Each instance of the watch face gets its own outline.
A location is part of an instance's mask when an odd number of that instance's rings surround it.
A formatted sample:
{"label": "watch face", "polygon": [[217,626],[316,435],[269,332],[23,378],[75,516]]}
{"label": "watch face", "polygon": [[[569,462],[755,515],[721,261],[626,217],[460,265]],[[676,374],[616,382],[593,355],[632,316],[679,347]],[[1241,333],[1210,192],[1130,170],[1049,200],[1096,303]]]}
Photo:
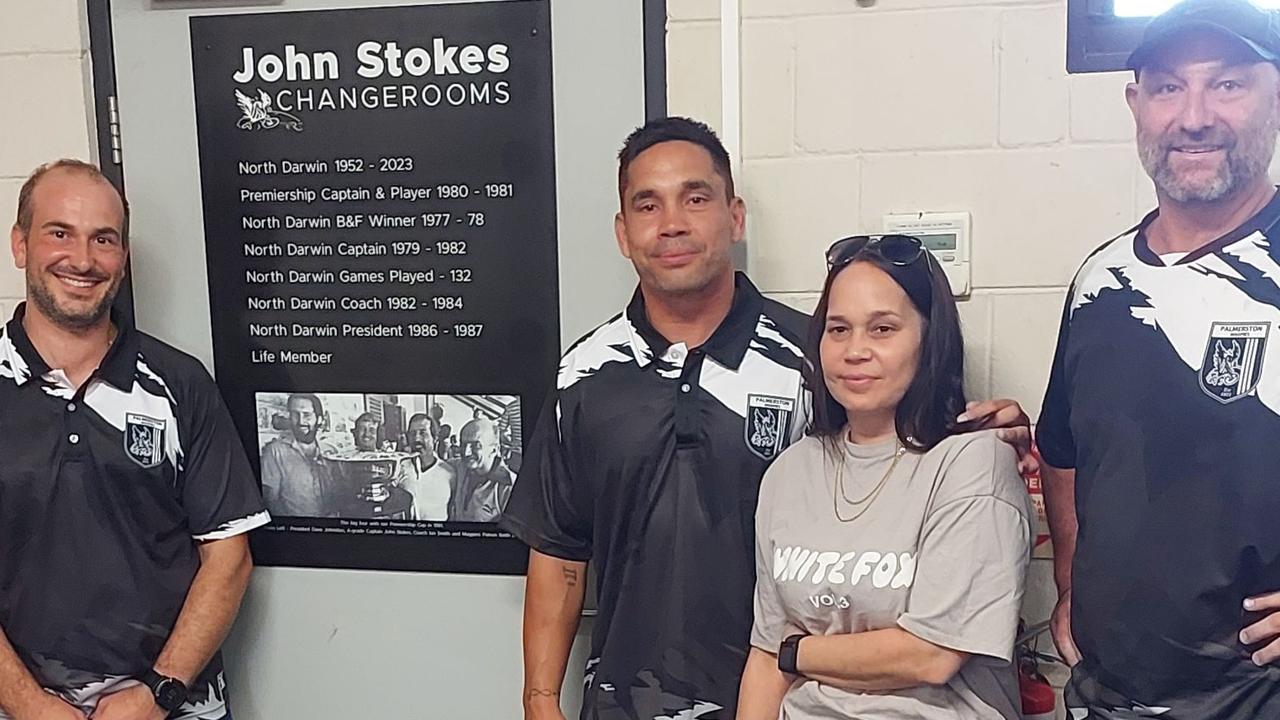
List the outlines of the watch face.
{"label": "watch face", "polygon": [[171,712],[179,708],[186,701],[187,691],[180,682],[172,679],[166,679],[159,684],[155,691],[155,695],[158,706],[167,711]]}

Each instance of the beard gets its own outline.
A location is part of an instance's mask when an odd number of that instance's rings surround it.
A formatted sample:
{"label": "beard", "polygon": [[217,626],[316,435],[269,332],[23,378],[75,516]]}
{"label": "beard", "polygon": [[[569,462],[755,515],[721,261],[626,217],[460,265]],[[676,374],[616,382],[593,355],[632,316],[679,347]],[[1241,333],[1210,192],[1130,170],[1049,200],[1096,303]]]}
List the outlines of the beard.
{"label": "beard", "polygon": [[316,428],[296,428],[293,430],[296,441],[306,444],[310,444],[314,442],[316,437]]}
{"label": "beard", "polygon": [[[1277,134],[1277,121],[1273,116],[1244,128],[1239,135],[1224,126],[1216,127],[1194,136],[1176,130],[1156,138],[1139,131],[1137,142],[1142,165],[1159,189],[1174,201],[1181,203],[1212,203],[1231,195],[1267,172],[1276,148]],[[1225,155],[1213,177],[1195,176],[1175,170],[1170,160],[1174,147],[1180,145],[1217,145],[1223,148]]]}
{"label": "beard", "polygon": [[[29,264],[25,272],[28,291],[32,302],[40,312],[54,324],[67,330],[84,330],[94,326],[107,316],[121,285],[123,276],[111,280],[102,298],[87,309],[79,311],[62,307],[48,285],[48,280]],[[94,275],[92,279],[106,279],[99,275]]]}

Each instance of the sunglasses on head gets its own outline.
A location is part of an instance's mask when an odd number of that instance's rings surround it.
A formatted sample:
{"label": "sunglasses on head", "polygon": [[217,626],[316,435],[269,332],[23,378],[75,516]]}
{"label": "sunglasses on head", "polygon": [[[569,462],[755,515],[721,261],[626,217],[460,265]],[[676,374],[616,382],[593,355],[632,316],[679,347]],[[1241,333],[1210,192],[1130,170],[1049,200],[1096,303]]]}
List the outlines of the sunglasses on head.
{"label": "sunglasses on head", "polygon": [[831,245],[826,252],[826,260],[829,270],[845,265],[864,252],[874,252],[890,264],[898,266],[907,266],[917,261],[923,254],[925,249],[921,241],[916,237],[897,234],[878,235],[859,235],[842,238]]}

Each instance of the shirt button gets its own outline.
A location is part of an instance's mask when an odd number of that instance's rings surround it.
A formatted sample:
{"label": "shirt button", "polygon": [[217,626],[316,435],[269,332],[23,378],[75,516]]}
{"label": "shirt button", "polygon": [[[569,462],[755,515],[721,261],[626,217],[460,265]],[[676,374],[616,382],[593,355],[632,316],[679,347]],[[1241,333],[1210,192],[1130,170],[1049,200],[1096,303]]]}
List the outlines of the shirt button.
{"label": "shirt button", "polygon": [[79,442],[80,438],[78,434],[73,433],[69,435],[68,439],[72,444],[76,444]]}
{"label": "shirt button", "polygon": [[73,412],[77,409],[75,403],[68,403],[67,408],[68,412]]}
{"label": "shirt button", "polygon": [[690,386],[690,385],[686,383],[681,385],[681,392],[686,393],[690,392],[691,387]]}

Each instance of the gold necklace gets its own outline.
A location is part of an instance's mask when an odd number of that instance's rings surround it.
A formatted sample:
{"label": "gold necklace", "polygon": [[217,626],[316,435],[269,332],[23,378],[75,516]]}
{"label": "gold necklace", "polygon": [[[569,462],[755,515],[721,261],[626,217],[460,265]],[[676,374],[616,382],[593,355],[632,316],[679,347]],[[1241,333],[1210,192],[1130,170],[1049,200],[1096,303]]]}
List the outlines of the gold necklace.
{"label": "gold necklace", "polygon": [[[836,471],[836,482],[833,491],[833,511],[840,522],[849,523],[858,519],[870,508],[884,487],[906,450],[899,442],[895,441],[895,449],[893,457],[888,469],[873,489],[864,497],[856,501],[849,499],[843,485],[843,470],[845,465],[847,450],[842,446],[838,465]],[[852,517],[846,518],[841,515],[839,508],[839,501],[841,497],[857,510]]]}

